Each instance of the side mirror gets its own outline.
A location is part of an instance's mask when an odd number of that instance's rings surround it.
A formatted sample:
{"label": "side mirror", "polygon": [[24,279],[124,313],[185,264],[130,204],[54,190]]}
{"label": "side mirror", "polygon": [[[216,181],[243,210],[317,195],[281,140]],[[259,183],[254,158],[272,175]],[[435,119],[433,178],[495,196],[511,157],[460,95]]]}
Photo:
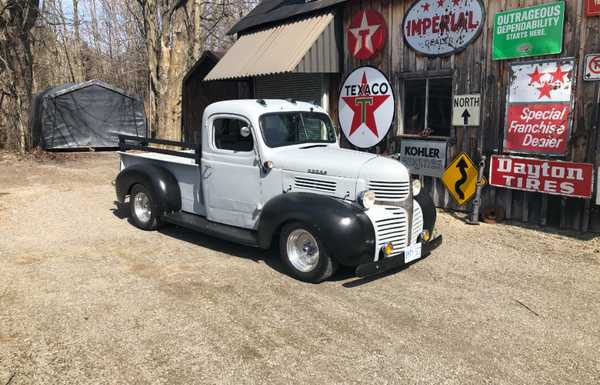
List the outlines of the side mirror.
{"label": "side mirror", "polygon": [[240,133],[241,137],[246,138],[250,137],[251,133],[251,131],[249,127],[247,126],[243,126],[242,128],[241,126]]}

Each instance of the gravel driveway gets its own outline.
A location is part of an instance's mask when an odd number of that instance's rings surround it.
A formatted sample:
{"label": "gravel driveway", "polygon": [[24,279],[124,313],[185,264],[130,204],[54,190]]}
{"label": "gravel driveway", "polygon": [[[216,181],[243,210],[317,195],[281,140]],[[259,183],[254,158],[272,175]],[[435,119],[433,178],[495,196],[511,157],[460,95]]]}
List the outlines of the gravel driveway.
{"label": "gravel driveway", "polygon": [[439,225],[446,242],[428,258],[404,270],[376,279],[359,280],[345,270],[321,285],[302,284],[283,274],[274,252],[265,252],[228,243],[173,227],[150,233],[135,229],[114,204],[114,190],[110,183],[118,169],[118,157],[111,153],[69,155],[66,160],[20,160],[0,155],[0,384],[556,384],[600,384],[600,241],[595,238],[576,238],[574,234],[547,232],[508,225],[485,225],[471,227],[449,214],[440,214]]}

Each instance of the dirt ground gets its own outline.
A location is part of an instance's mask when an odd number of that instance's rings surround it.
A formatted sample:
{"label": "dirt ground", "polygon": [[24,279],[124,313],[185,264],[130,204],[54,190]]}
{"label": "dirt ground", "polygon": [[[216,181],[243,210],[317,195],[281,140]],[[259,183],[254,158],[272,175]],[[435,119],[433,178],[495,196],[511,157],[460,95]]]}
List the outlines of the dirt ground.
{"label": "dirt ground", "polygon": [[483,225],[472,228],[449,214],[440,214],[439,225],[446,242],[428,258],[404,270],[375,279],[359,280],[346,270],[321,285],[304,284],[285,276],[274,254],[231,244],[170,226],[154,233],[141,232],[128,223],[124,210],[116,209],[111,183],[118,169],[118,157],[110,152],[36,161],[0,155],[0,384],[581,384],[600,384],[600,242],[598,238],[576,238],[573,234],[527,229],[512,225]]}

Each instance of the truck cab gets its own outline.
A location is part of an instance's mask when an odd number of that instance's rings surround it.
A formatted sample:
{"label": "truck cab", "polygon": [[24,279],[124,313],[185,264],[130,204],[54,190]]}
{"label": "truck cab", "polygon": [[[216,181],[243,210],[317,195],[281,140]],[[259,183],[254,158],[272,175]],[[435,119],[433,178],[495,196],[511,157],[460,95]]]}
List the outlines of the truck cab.
{"label": "truck cab", "polygon": [[[330,277],[339,265],[352,266],[360,277],[388,270],[419,259],[441,244],[441,237],[434,237],[436,211],[431,199],[402,163],[387,157],[340,148],[338,136],[329,116],[321,107],[308,103],[284,100],[235,100],[215,103],[207,107],[203,116],[200,139],[197,144],[191,144],[132,137],[120,137],[121,170],[116,180],[117,199],[124,204],[129,199],[132,222],[142,229],[153,230],[165,223],[172,223],[236,242],[266,249],[277,243],[281,257],[293,277],[310,282],[319,282]],[[151,143],[174,146],[182,150],[151,147]]]}

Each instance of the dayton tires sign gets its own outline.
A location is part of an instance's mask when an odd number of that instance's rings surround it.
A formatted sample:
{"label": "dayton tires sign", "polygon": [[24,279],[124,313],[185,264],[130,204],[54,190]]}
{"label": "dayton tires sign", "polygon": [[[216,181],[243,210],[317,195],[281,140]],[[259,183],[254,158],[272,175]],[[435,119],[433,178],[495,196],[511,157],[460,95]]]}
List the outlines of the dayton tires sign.
{"label": "dayton tires sign", "polygon": [[395,110],[395,99],[391,84],[383,73],[374,67],[360,67],[348,75],[340,91],[339,108],[339,120],[342,131],[350,143],[359,148],[370,148],[380,143],[385,137],[392,126]]}
{"label": "dayton tires sign", "polygon": [[430,57],[450,55],[462,51],[474,40],[478,37],[482,30],[485,19],[485,12],[482,3],[478,0],[420,0],[415,2],[406,14],[403,24],[404,37],[409,46],[420,53]]}

